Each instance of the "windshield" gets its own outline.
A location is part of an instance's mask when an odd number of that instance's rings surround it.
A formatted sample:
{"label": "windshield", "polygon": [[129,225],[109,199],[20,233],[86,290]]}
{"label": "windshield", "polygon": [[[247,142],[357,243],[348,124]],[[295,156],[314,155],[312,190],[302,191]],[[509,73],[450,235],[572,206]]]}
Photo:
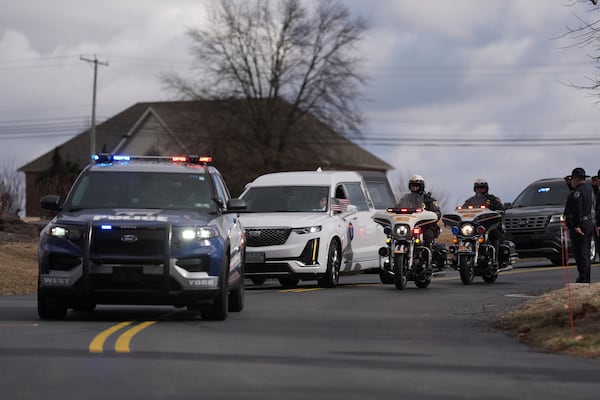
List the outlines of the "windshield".
{"label": "windshield", "polygon": [[215,211],[215,205],[212,199],[210,183],[208,175],[201,173],[190,174],[178,173],[124,172],[115,173],[105,172],[91,172],[81,177],[76,183],[65,204],[65,209],[118,208],[187,209],[195,209],[205,211]]}
{"label": "windshield", "polygon": [[420,208],[424,209],[424,200],[423,195],[414,192],[410,192],[403,195],[400,199],[395,208],[400,208],[415,209]]}
{"label": "windshield", "polygon": [[329,188],[321,186],[281,186],[277,187],[254,187],[249,189],[242,197],[247,203],[247,211],[252,212],[312,212],[319,211],[324,212],[328,210],[329,196]]}
{"label": "windshield", "polygon": [[519,194],[512,205],[513,208],[520,207],[555,205],[560,206],[564,205],[568,196],[570,191],[565,182],[561,180],[562,181],[550,181],[531,184]]}

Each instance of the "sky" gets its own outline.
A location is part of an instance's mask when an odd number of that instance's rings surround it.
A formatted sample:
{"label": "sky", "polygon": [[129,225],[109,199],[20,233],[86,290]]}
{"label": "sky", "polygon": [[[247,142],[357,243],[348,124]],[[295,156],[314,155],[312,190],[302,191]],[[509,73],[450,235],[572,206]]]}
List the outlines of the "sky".
{"label": "sky", "polygon": [[[577,45],[574,36],[564,37],[569,28],[578,27],[580,18],[592,20],[591,4],[572,4],[574,0],[342,0],[355,16],[363,16],[370,26],[359,48],[364,59],[363,70],[370,79],[360,103],[365,120],[359,144],[394,167],[388,175],[396,192],[403,190],[410,175],[423,175],[429,189],[447,211],[471,195],[475,178],[487,179],[491,193],[510,203],[525,186],[536,179],[565,176],[580,165],[592,176],[600,169],[600,139],[595,140],[600,122],[599,97],[577,87],[589,85],[597,72],[591,56],[595,48]],[[92,110],[94,67],[88,60],[96,58],[100,63],[97,73],[96,116],[98,123],[139,102],[176,100],[160,83],[160,72],[190,73],[194,59],[190,52],[191,42],[185,31],[203,25],[207,0],[104,0],[100,2],[25,0],[17,2],[1,0],[0,30],[0,168],[20,167],[89,127]]]}

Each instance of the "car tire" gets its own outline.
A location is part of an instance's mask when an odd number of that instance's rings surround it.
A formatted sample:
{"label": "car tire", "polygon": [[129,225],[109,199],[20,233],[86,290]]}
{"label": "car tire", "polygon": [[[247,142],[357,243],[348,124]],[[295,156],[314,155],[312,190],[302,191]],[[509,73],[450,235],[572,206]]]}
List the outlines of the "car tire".
{"label": "car tire", "polygon": [[341,264],[341,253],[340,246],[337,240],[334,239],[330,242],[327,260],[327,268],[325,273],[318,281],[319,286],[326,288],[334,288],[338,285],[339,281],[340,270]]}
{"label": "car tire", "polygon": [[244,307],[245,296],[244,277],[244,267],[242,264],[241,269],[241,274],[240,279],[234,289],[230,291],[228,301],[228,312],[241,312]]}
{"label": "car tire", "polygon": [[258,277],[254,277],[250,278],[250,280],[254,285],[258,285],[259,286],[264,284],[266,280],[266,278]]}
{"label": "car tire", "polygon": [[48,296],[43,289],[38,287],[37,300],[37,308],[39,317],[43,320],[56,320],[65,319],[67,312],[67,306],[59,302],[58,299],[53,299]]}
{"label": "car tire", "polygon": [[220,281],[220,288],[217,295],[215,297],[212,306],[209,308],[201,311],[201,315],[204,320],[218,321],[222,321],[227,318],[228,308],[228,297],[229,293],[228,280],[229,256],[223,257],[223,261],[221,266]]}

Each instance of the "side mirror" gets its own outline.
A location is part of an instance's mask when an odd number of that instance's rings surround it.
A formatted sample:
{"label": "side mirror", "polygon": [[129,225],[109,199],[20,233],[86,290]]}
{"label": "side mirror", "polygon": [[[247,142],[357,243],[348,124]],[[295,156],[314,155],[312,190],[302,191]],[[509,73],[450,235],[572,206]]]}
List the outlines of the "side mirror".
{"label": "side mirror", "polygon": [[507,209],[511,208],[512,207],[512,203],[511,202],[507,202],[503,204],[504,208]]}
{"label": "side mirror", "polygon": [[232,198],[234,199],[230,199],[227,203],[227,208],[226,212],[236,212],[245,211],[247,208],[247,204],[245,200],[237,198]]}
{"label": "side mirror", "polygon": [[56,195],[47,195],[43,196],[40,202],[41,202],[41,207],[44,209],[52,211],[60,211],[62,210],[60,206],[60,196]]}

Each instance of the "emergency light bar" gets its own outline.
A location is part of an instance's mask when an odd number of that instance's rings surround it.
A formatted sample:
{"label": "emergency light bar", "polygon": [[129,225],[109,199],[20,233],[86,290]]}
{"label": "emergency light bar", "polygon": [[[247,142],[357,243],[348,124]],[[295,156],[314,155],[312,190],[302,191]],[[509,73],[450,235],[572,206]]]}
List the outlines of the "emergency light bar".
{"label": "emergency light bar", "polygon": [[206,165],[212,162],[212,157],[206,156],[189,155],[187,156],[178,155],[174,156],[136,156],[101,153],[102,154],[96,154],[92,156],[92,160],[97,164],[110,164],[114,162],[143,161],[152,161],[159,162],[159,161],[176,163],[195,164]]}

